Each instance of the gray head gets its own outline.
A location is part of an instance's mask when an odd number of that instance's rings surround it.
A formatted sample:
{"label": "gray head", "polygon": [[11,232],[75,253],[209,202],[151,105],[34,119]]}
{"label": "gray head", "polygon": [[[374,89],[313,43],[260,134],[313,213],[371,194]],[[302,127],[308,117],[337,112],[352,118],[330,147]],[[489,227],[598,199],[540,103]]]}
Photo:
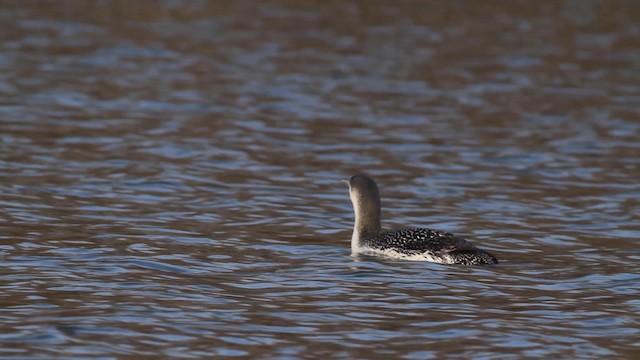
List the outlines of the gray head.
{"label": "gray head", "polygon": [[355,218],[355,230],[368,233],[376,233],[380,231],[380,214],[381,210],[380,199],[378,188],[373,179],[363,174],[353,176],[348,182],[349,188],[350,198],[354,208]]}

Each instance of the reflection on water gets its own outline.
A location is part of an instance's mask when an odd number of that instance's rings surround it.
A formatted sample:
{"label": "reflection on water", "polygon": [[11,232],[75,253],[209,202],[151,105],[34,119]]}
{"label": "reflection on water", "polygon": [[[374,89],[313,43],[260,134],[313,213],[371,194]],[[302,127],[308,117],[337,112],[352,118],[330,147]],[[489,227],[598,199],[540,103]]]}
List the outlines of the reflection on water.
{"label": "reflection on water", "polygon": [[[511,358],[632,358],[637,352],[640,281],[638,156],[640,149],[638,8],[635,4],[561,1],[495,6],[485,3],[290,2],[254,3],[113,1],[70,5],[36,2],[6,4],[0,11],[4,29],[0,46],[0,253],[2,257],[1,356],[116,358],[130,356],[284,358]],[[376,177],[381,188],[386,225],[424,225],[464,235],[501,258],[496,267],[459,267],[348,255],[352,212],[347,192],[340,180],[362,170]]]}

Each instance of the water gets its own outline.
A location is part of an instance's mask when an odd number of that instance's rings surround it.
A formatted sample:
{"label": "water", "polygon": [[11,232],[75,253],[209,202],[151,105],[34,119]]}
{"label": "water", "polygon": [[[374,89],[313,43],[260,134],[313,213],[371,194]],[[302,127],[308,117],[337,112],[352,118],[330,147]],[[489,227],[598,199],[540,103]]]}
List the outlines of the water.
{"label": "water", "polygon": [[[640,354],[640,249],[640,160],[640,42],[640,8],[633,2],[548,1],[543,3],[429,2],[284,2],[109,1],[80,3],[6,2],[1,6],[0,59],[0,357],[8,359],[99,358],[407,358],[634,358]],[[465,267],[349,256],[353,215],[345,185],[339,181],[364,170],[380,183],[386,226],[421,225],[464,235],[502,260],[495,267]]]}

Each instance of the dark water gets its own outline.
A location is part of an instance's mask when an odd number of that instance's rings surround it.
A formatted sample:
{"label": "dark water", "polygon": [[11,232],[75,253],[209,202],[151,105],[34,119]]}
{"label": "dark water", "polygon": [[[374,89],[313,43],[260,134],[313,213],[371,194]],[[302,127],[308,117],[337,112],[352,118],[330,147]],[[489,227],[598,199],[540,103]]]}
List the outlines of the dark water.
{"label": "dark water", "polygon": [[[467,358],[482,359],[563,358],[570,359],[633,358],[640,355],[640,5],[632,1],[458,2],[309,1],[221,2],[182,1],[14,2],[0,3],[0,358],[312,358]],[[502,264],[492,267],[465,267],[350,256],[352,211],[345,185],[338,181],[362,170],[374,176],[381,188],[387,226],[421,225],[462,234],[498,256]]]}

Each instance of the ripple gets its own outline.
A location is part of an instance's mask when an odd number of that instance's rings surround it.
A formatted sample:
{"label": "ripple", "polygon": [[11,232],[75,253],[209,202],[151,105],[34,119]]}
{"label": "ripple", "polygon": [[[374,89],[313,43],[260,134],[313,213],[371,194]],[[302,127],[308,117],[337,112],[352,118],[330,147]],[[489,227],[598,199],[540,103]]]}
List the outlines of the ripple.
{"label": "ripple", "polygon": [[[101,3],[73,7],[39,3],[8,6],[1,15],[6,29],[0,60],[0,100],[0,252],[3,258],[1,326],[2,358],[106,358],[157,356],[172,358],[448,358],[621,358],[637,348],[638,279],[638,179],[637,48],[626,6],[567,5],[563,2],[487,9],[475,4],[419,8],[409,2],[363,8],[349,2],[322,5],[265,2],[257,6],[177,1],[153,5]],[[361,171],[373,175],[381,185],[385,222],[389,227],[428,226],[462,235],[498,254],[500,266],[472,268],[349,255],[353,215],[346,190],[339,180]]]}

